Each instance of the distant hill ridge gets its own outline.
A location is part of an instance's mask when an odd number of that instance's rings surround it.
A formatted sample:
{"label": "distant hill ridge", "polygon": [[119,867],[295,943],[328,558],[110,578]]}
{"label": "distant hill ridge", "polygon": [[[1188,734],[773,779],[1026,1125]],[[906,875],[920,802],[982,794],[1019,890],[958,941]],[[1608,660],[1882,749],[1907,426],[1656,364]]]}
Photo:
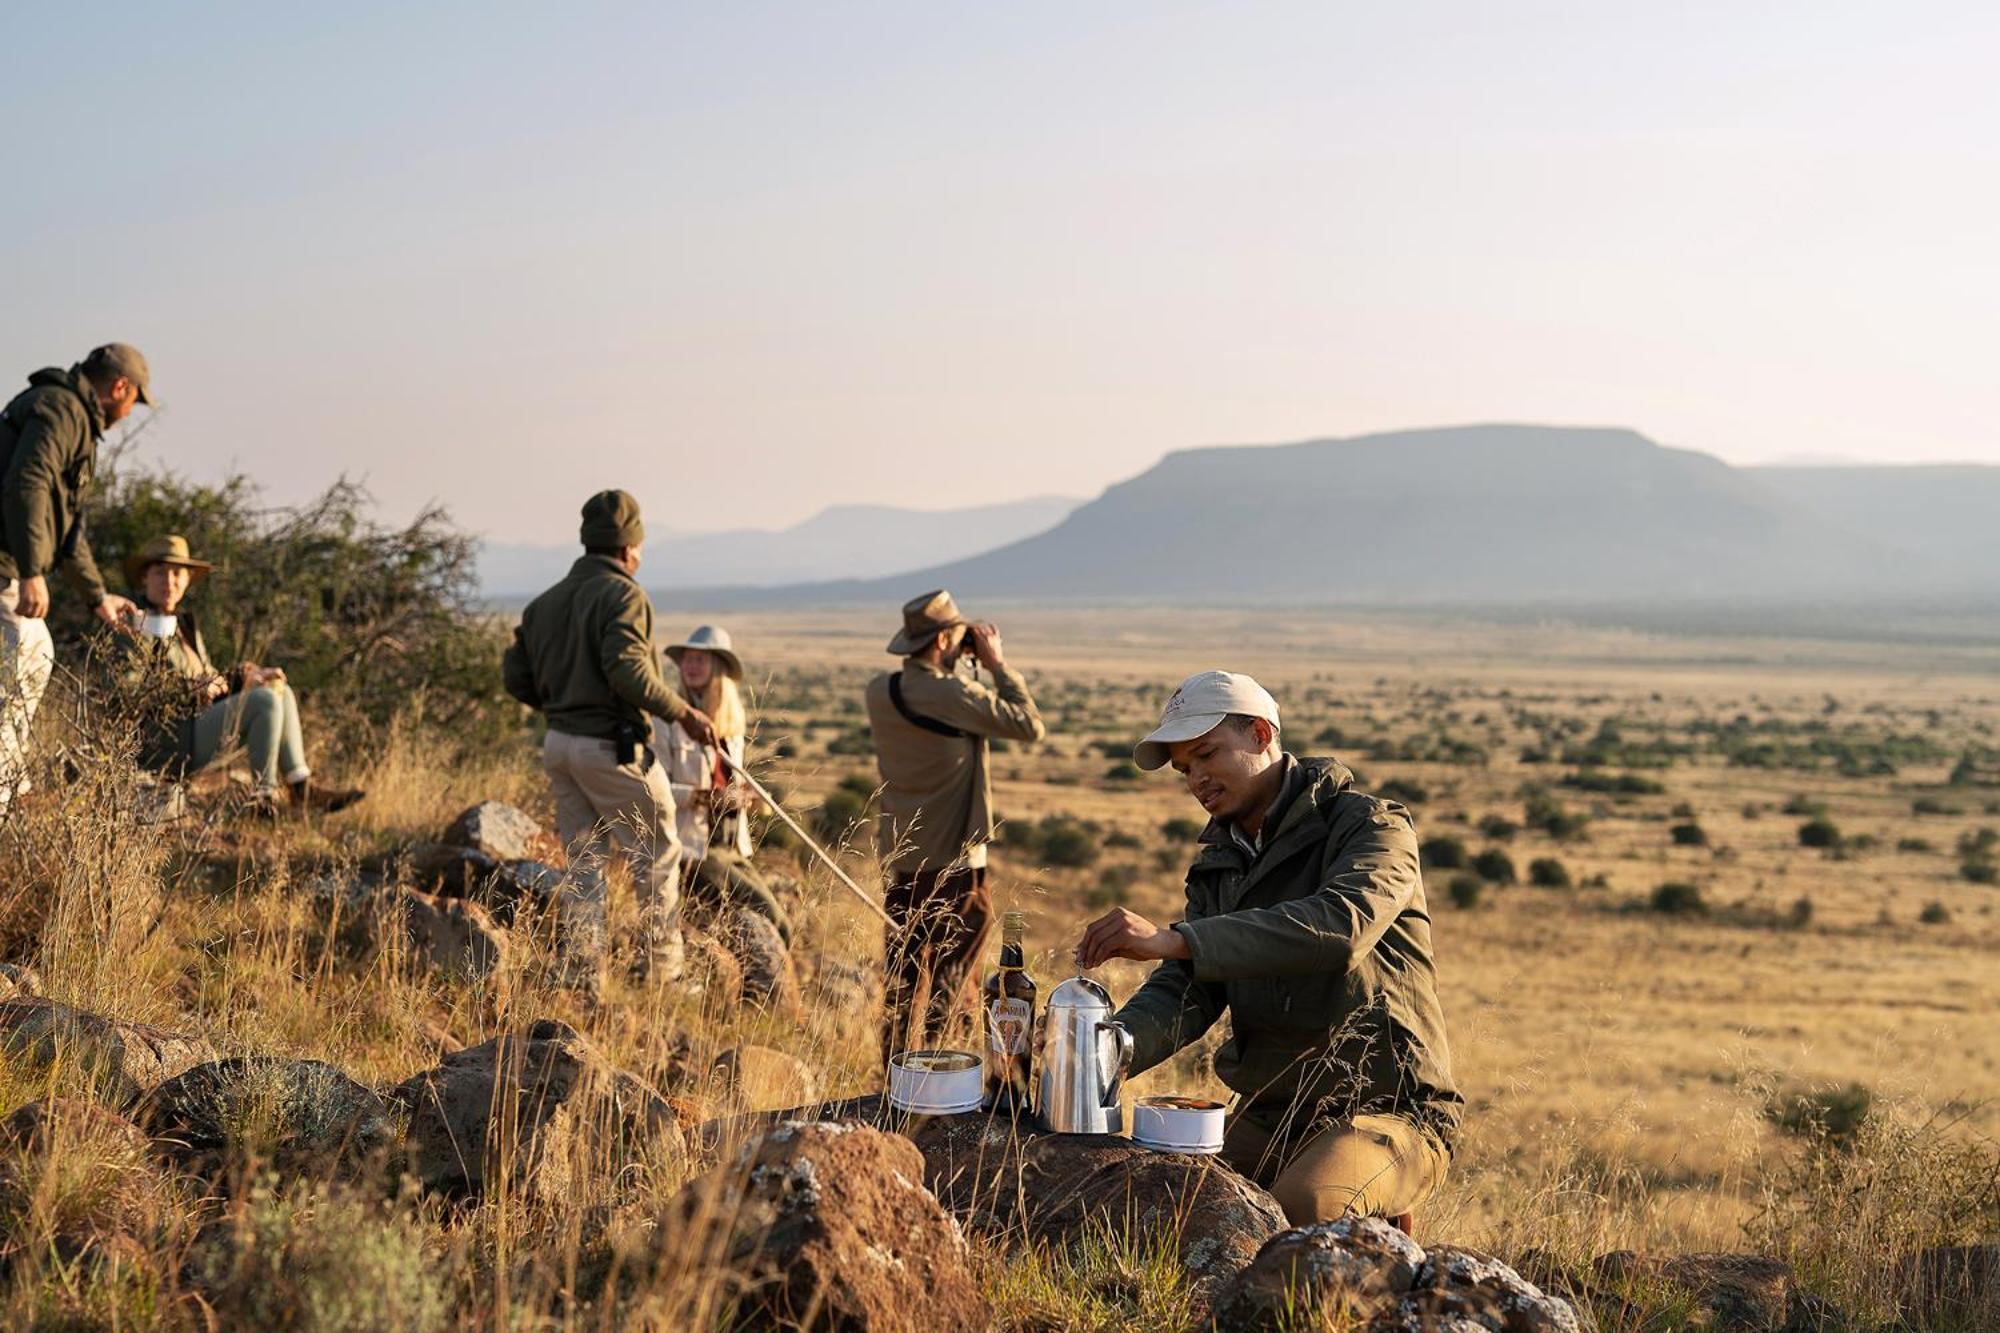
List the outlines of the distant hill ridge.
{"label": "distant hill ridge", "polygon": [[1820,603],[1899,596],[1987,598],[2000,592],[2000,544],[1990,536],[2000,505],[2000,467],[1738,468],[1700,452],[1663,446],[1630,429],[1483,424],[1259,446],[1179,450],[1042,532],[968,558],[925,564],[893,578],[805,584],[753,599],[763,605],[839,600],[892,601],[926,586],[947,585],[964,598],[1237,602],[1321,605],[1725,603],[1794,598]]}

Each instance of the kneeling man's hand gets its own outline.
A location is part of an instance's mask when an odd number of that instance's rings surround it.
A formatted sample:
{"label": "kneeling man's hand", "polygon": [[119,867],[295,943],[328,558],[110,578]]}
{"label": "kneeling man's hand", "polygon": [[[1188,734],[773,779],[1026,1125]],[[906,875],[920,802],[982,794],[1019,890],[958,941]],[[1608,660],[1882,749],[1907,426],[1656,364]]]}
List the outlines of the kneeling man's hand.
{"label": "kneeling man's hand", "polygon": [[1152,961],[1189,958],[1191,954],[1185,937],[1174,929],[1157,927],[1143,917],[1125,908],[1117,908],[1091,923],[1076,949],[1076,962],[1081,968],[1091,969],[1112,958]]}

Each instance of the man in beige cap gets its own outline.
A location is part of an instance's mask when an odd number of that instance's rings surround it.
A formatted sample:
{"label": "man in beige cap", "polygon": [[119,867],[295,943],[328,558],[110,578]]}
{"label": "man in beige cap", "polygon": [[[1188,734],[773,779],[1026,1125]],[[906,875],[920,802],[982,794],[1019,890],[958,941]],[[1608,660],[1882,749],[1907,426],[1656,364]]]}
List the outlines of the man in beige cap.
{"label": "man in beige cap", "polygon": [[29,786],[26,773],[28,732],[53,669],[53,644],[44,621],[50,606],[47,574],[60,567],[72,577],[101,621],[117,627],[133,609],[130,600],[107,591],[93,557],[85,529],[84,512],[94,469],[96,448],[104,430],[124,419],[136,404],[151,404],[148,364],[138,350],[120,342],[96,348],[68,371],[50,367],[29,375],[29,387],[0,409],[0,814]]}
{"label": "man in beige cap", "polygon": [[1240,1095],[1224,1141],[1223,1158],[1271,1190],[1295,1225],[1305,1225],[1351,1212],[1391,1217],[1409,1230],[1413,1212],[1443,1178],[1464,1106],[1453,1080],[1432,955],[1431,930],[1411,818],[1400,805],[1354,790],[1352,772],[1333,759],[1298,759],[1280,748],[1278,704],[1249,676],[1211,670],[1191,677],[1167,701],[1159,726],[1135,748],[1134,760],[1147,771],[1171,764],[1210,819],[1186,883],[1186,919],[1162,929],[1130,910],[1117,909],[1089,925],[1076,952],[1084,969],[1116,957],[1160,963],[1116,1017],[1135,1041],[1134,1073],[1158,1064],[1202,1036],[1227,1010],[1231,1036],[1214,1058],[1217,1075]]}
{"label": "man in beige cap", "polygon": [[[938,590],[914,599],[903,608],[903,628],[887,648],[904,659],[902,667],[872,680],[865,694],[883,790],[878,835],[881,861],[890,880],[884,898],[894,924],[886,940],[884,1053],[933,1045],[959,1010],[970,1003],[968,984],[989,924],[990,904],[986,888],[986,844],[995,833],[987,748],[994,737],[1036,743],[1046,731],[1024,678],[1004,660],[1001,636],[993,625],[968,623],[947,591]],[[967,652],[995,678],[992,690],[957,671]]]}
{"label": "man in beige cap", "polygon": [[621,489],[593,495],[583,506],[580,535],[585,551],[564,579],[529,603],[502,664],[507,691],[548,719],[542,762],[554,795],[559,834],[568,848],[571,866],[562,901],[565,980],[593,995],[598,991],[606,901],[602,867],[607,842],[623,854],[639,897],[645,952],[637,970],[658,980],[677,980],[683,964],[675,805],[667,776],[653,750],[649,716],[665,717],[704,745],[714,741],[709,718],[665,684],[653,645],[653,607],[636,579],[645,532],[636,500]]}

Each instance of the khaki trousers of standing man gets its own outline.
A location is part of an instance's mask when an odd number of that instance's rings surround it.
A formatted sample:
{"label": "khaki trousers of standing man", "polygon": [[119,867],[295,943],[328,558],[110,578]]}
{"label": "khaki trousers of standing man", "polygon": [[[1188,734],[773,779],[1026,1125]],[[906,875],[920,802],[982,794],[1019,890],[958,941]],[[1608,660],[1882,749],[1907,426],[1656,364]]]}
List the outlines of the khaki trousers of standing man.
{"label": "khaki trousers of standing man", "polygon": [[685,964],[680,922],[679,863],[682,849],[676,833],[675,805],[667,775],[649,747],[640,746],[636,763],[619,764],[615,741],[549,730],[545,739],[542,762],[554,795],[559,835],[567,848],[572,872],[566,879],[560,913],[567,970],[575,977],[594,976],[602,954],[606,912],[606,884],[602,871],[608,852],[615,849],[624,858],[638,898],[642,933],[653,980],[678,980]]}
{"label": "khaki trousers of standing man", "polygon": [[44,621],[17,615],[20,581],[0,578],[0,815],[5,813],[15,796],[28,792],[30,785],[27,773],[32,722],[52,675],[54,660],[53,640]]}

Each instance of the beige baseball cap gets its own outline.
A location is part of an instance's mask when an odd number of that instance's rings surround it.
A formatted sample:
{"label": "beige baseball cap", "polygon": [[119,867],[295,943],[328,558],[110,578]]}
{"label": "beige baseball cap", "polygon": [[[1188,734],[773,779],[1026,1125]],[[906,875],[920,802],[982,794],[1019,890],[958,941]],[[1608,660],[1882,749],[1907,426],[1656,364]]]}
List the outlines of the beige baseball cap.
{"label": "beige baseball cap", "polygon": [[1203,736],[1233,714],[1266,719],[1276,730],[1279,726],[1279,708],[1273,697],[1249,675],[1212,670],[1188,677],[1174,692],[1163,709],[1159,726],[1139,743],[1133,751],[1134,762],[1143,770],[1158,770],[1170,761],[1169,745]]}

